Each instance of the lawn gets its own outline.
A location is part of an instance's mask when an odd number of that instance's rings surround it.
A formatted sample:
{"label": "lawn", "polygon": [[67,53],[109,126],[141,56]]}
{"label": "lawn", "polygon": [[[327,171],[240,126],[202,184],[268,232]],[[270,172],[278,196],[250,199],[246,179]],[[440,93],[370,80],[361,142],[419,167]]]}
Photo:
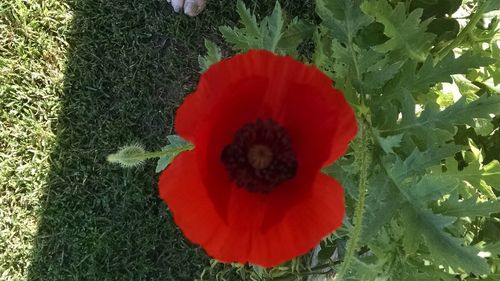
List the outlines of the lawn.
{"label": "lawn", "polygon": [[[126,170],[106,162],[106,156],[121,146],[134,142],[141,142],[150,150],[160,149],[166,142],[166,136],[172,133],[175,110],[184,96],[195,87],[199,72],[197,56],[204,52],[203,39],[208,38],[220,43],[217,27],[221,25],[234,25],[237,18],[234,1],[210,1],[207,10],[195,19],[173,13],[165,0],[2,0],[0,6],[0,280],[193,280],[210,261],[203,251],[187,242],[173,223],[167,208],[158,198],[153,161],[139,168]],[[290,16],[313,13],[312,1],[297,1],[283,5]],[[273,1],[245,1],[258,14],[266,14],[273,8]]]}

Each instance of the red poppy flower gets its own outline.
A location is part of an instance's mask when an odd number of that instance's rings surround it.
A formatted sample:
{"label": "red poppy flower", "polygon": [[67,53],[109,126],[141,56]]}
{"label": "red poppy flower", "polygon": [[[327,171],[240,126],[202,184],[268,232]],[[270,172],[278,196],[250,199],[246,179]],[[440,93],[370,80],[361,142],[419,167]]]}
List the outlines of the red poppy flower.
{"label": "red poppy flower", "polygon": [[252,263],[266,267],[274,266],[308,252],[325,237],[341,225],[344,214],[343,189],[337,181],[321,173],[320,169],[330,164],[344,154],[357,129],[354,113],[345,100],[341,92],[332,87],[332,81],[315,67],[306,65],[289,57],[278,56],[264,50],[253,50],[222,61],[210,67],[201,77],[196,91],[187,97],[177,112],[175,125],[178,134],[194,144],[195,150],[181,153],[161,175],[159,182],[159,193],[172,212],[175,221],[188,239],[204,248],[210,256],[224,262]]}

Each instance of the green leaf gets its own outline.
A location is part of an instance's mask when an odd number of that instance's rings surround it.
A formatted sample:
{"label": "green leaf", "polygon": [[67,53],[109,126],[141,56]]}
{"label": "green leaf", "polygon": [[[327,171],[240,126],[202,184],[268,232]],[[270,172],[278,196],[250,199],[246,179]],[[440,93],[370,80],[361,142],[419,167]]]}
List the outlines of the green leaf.
{"label": "green leaf", "polygon": [[479,1],[481,2],[480,5],[484,5],[483,12],[497,11],[500,10],[500,3],[499,1],[483,0],[484,1]]}
{"label": "green leaf", "polygon": [[410,129],[418,127],[424,127],[431,128],[436,127],[452,131],[454,130],[454,125],[459,125],[466,124],[471,126],[475,126],[474,118],[490,118],[490,114],[500,114],[500,96],[492,96],[484,95],[479,98],[471,102],[467,102],[465,97],[460,98],[457,102],[448,107],[444,111],[439,111],[438,105],[434,103],[426,105],[425,109],[419,117],[412,122],[407,122],[398,126],[400,130]]}
{"label": "green leaf", "polygon": [[499,242],[493,243],[487,243],[487,244],[483,246],[483,250],[487,251],[493,254],[494,255],[500,255],[500,240]]}
{"label": "green leaf", "polygon": [[242,51],[246,51],[253,48],[259,49],[263,48],[263,35],[254,15],[252,15],[241,0],[237,1],[237,11],[240,17],[240,21],[243,25],[243,28],[232,28],[227,26],[223,26],[219,27],[219,30],[222,34],[225,40],[233,45],[237,49]]}
{"label": "green leaf", "polygon": [[448,41],[456,38],[459,31],[460,30],[460,26],[457,20],[452,18],[442,17],[444,18],[436,18],[430,23],[428,27],[428,31],[433,33],[437,35],[436,41]]}
{"label": "green leaf", "polygon": [[382,149],[387,153],[394,153],[393,148],[399,147],[401,143],[404,134],[392,135],[385,137],[381,137],[379,133],[377,133],[376,137]]}
{"label": "green leaf", "polygon": [[416,145],[420,150],[424,150],[431,146],[452,140],[456,130],[456,125],[469,125],[473,127],[476,125],[475,118],[481,118],[490,119],[490,114],[496,114],[500,113],[500,95],[496,96],[489,96],[486,94],[471,102],[467,102],[465,97],[463,97],[455,103],[441,111],[438,104],[434,102],[429,102],[418,118],[415,113],[415,102],[409,97],[402,100],[402,120],[394,129],[384,130],[378,130],[384,134],[406,133],[402,142],[404,146],[403,150],[411,149]]}
{"label": "green leaf", "polygon": [[356,42],[360,47],[367,48],[382,44],[389,39],[384,33],[384,25],[378,22],[372,22],[367,26],[360,30],[358,35],[356,38]]}
{"label": "green leaf", "polygon": [[476,160],[470,163],[462,170],[458,170],[458,164],[454,158],[447,158],[446,163],[447,171],[441,175],[444,177],[455,178],[466,182],[479,189],[481,185],[485,184],[498,190],[500,190],[500,163],[495,160],[486,165],[481,165],[478,160]]}
{"label": "green leaf", "polygon": [[452,192],[458,187],[459,183],[458,179],[449,179],[451,178],[440,176],[442,175],[427,174],[422,177],[416,184],[412,184],[406,187],[406,192],[415,204],[420,204],[425,206],[429,202],[434,201],[443,197],[443,196]]}
{"label": "green leaf", "polygon": [[443,215],[449,216],[460,217],[465,217],[488,216],[494,213],[500,213],[500,200],[494,201],[478,201],[478,197],[473,197],[466,199],[462,200],[458,200],[458,198],[451,198],[443,203],[439,206],[433,209],[434,211]]}
{"label": "green leaf", "polygon": [[333,77],[333,68],[332,61],[330,57],[332,53],[332,48],[331,44],[333,39],[327,34],[327,29],[323,26],[321,26],[313,32],[313,40],[315,47],[314,52],[312,56],[312,63],[330,77]]}
{"label": "green leaf", "polygon": [[439,119],[443,122],[454,124],[456,125],[461,124],[466,124],[471,126],[475,126],[474,118],[484,118],[489,119],[491,114],[500,114],[500,96],[492,96],[484,95],[480,97],[480,98],[468,103],[467,104],[466,99],[467,98],[463,97],[455,103],[439,113],[435,117]]}
{"label": "green leaf", "polygon": [[277,0],[273,12],[269,18],[264,20],[267,24],[268,31],[266,36],[264,38],[263,47],[268,50],[273,52],[277,50],[276,49],[282,35],[284,22],[283,21],[282,10],[280,5]]}
{"label": "green leaf", "polygon": [[237,49],[242,51],[246,51],[253,48],[262,48],[262,44],[258,38],[248,36],[243,29],[233,28],[226,26],[222,26],[218,28],[225,40],[233,45],[233,47]]}
{"label": "green leaf", "polygon": [[315,29],[316,28],[312,25],[304,22],[295,18],[288,25],[282,35],[278,43],[278,49],[282,53],[292,55],[296,57],[298,56],[297,49],[300,44],[306,39],[312,37]]}
{"label": "green leaf", "polygon": [[[180,148],[184,147],[188,145],[188,142],[184,140],[184,139],[177,135],[171,135],[167,136],[168,141],[171,143],[167,145],[161,149],[163,151],[174,148]],[[179,152],[164,156],[159,158],[155,171],[157,173],[158,173],[164,170],[173,160],[180,152],[179,150]]]}
{"label": "green leaf", "polygon": [[249,35],[253,36],[258,37],[261,35],[258,23],[257,22],[255,15],[251,14],[250,10],[246,8],[246,7],[243,1],[239,0],[237,2],[237,12],[240,17],[240,22],[242,23],[246,30]]}
{"label": "green leaf", "polygon": [[347,194],[351,196],[356,201],[358,197],[358,179],[359,168],[356,162],[349,161],[343,158],[330,165],[322,169],[321,172],[338,180],[342,185]]}
{"label": "green leaf", "polygon": [[322,242],[320,245],[321,247],[320,251],[318,253],[318,259],[321,261],[325,261],[330,260],[336,249],[337,248],[335,244]]}
{"label": "green leaf", "polygon": [[439,264],[448,265],[455,269],[461,268],[467,273],[471,272],[477,274],[485,274],[489,273],[489,267],[485,260],[477,255],[479,251],[469,246],[463,246],[461,240],[452,236],[442,229],[454,222],[454,218],[434,214],[429,210],[422,210],[409,207],[403,213],[405,221],[408,226],[409,234],[416,235],[419,233],[423,236],[432,255],[430,256]]}
{"label": "green leaf", "polygon": [[219,47],[216,44],[209,40],[205,39],[204,43],[207,50],[207,55],[202,57],[203,56],[198,56],[198,61],[202,72],[207,70],[211,65],[220,61],[221,59],[221,51]]}
{"label": "green leaf", "polygon": [[[356,63],[353,59],[353,57],[348,49],[335,39],[333,39],[330,44],[331,49],[329,53],[331,57],[326,57],[326,64],[330,67],[333,73],[332,75],[336,83],[335,86],[343,91],[346,98],[349,102],[353,103],[357,100],[357,96],[353,84],[358,83],[358,79],[353,79],[353,77],[357,77],[357,68]],[[332,58],[334,60],[332,63]]]}
{"label": "green leaf", "polygon": [[323,25],[330,29],[334,38],[335,38],[344,44],[352,44],[352,41],[360,29],[366,26],[372,22],[371,18],[362,13],[359,7],[361,1],[357,0],[316,0],[316,11],[322,20],[323,21]]}
{"label": "green leaf", "polygon": [[297,19],[293,20],[286,26],[281,6],[277,0],[273,11],[270,16],[265,17],[258,23],[256,16],[251,13],[249,9],[247,9],[242,1],[238,1],[237,6],[238,13],[241,19],[240,22],[243,26],[242,28],[233,28],[226,26],[218,28],[226,41],[232,44],[234,48],[244,52],[250,49],[265,49],[277,53],[297,57],[298,53],[297,48],[303,40],[312,36],[315,27]]}
{"label": "green leaf", "polygon": [[423,175],[427,169],[440,164],[442,160],[447,158],[464,149],[464,146],[451,145],[438,146],[434,146],[423,152],[416,149],[403,161],[399,158],[394,161],[389,160],[389,162],[394,163],[390,171],[392,177],[398,182],[403,182],[406,178],[410,177]]}
{"label": "green leaf", "polygon": [[445,82],[452,83],[453,81],[450,75],[459,74],[466,74],[471,69],[489,65],[495,61],[491,58],[476,55],[470,52],[468,52],[455,59],[453,52],[434,65],[430,56],[424,63],[421,68],[417,71],[415,79],[412,85],[407,85],[417,91],[427,91],[429,87],[440,82]]}
{"label": "green leaf", "polygon": [[369,263],[365,262],[358,258],[354,258],[353,261],[352,267],[356,269],[349,272],[345,279],[346,280],[352,281],[361,280],[366,281],[387,280],[380,276],[384,273],[381,273],[384,263],[383,265],[384,260],[380,261],[376,264]]}
{"label": "green leaf", "polygon": [[403,204],[404,200],[398,190],[386,175],[382,173],[378,173],[371,177],[368,182],[368,194],[366,199],[363,223],[361,235],[360,244],[367,244],[383,226],[387,224],[396,214],[399,209]]}
{"label": "green leaf", "polygon": [[384,86],[386,82],[392,79],[400,70],[403,62],[390,63],[387,58],[380,60],[369,68],[368,67],[368,71],[364,75],[363,84],[365,88],[370,89],[379,89]]}
{"label": "green leaf", "polygon": [[384,43],[374,47],[375,50],[384,53],[391,51],[396,51],[400,50],[414,60],[419,61],[425,61],[435,35],[426,32],[429,21],[421,22],[422,9],[413,10],[407,17],[404,3],[398,3],[394,9],[386,0],[373,0],[364,2],[361,7],[364,12],[374,18],[385,26],[384,32],[390,39]]}

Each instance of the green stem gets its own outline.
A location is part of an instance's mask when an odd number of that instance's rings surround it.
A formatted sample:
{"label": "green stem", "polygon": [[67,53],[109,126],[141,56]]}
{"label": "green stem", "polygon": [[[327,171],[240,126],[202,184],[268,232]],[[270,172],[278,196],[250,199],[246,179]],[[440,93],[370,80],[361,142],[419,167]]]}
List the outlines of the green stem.
{"label": "green stem", "polygon": [[472,16],[470,20],[464,28],[453,41],[444,48],[439,51],[436,55],[435,63],[441,61],[444,57],[461,43],[470,32],[474,29],[476,25],[479,21],[487,5],[486,2],[480,2],[476,11]]}
{"label": "green stem", "polygon": [[182,147],[169,148],[161,151],[157,151],[149,152],[147,151],[143,153],[135,155],[131,155],[126,157],[126,160],[134,160],[141,161],[153,158],[160,158],[164,156],[171,155],[176,155],[182,152],[187,150],[191,150],[194,146],[190,144]]}
{"label": "green stem", "polygon": [[345,258],[338,272],[334,278],[334,280],[343,280],[351,264],[360,239],[362,230],[363,214],[367,189],[367,183],[369,160],[368,150],[367,146],[368,140],[366,132],[366,125],[363,120],[360,129],[360,139],[361,145],[358,146],[360,161],[360,175],[358,189],[359,196],[355,208],[353,221],[354,225],[351,235],[351,237],[347,244],[347,248]]}
{"label": "green stem", "polygon": [[122,149],[118,152],[107,157],[107,160],[112,163],[116,163],[120,164],[125,167],[131,167],[139,165],[144,161],[148,159],[155,158],[160,158],[166,156],[170,156],[174,157],[180,153],[184,151],[193,149],[194,146],[192,144],[188,144],[183,146],[177,147],[173,147],[165,149],[161,151],[157,151],[151,152],[145,151],[141,147],[133,146],[126,147]]}

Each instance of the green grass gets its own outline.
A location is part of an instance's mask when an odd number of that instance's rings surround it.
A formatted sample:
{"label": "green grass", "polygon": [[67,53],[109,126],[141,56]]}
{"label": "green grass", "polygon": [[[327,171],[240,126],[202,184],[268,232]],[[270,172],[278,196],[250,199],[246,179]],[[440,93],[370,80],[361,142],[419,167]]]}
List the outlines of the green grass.
{"label": "green grass", "polygon": [[[166,136],[171,133],[175,109],[182,101],[183,96],[193,89],[198,78],[197,55],[203,52],[203,37],[220,42],[217,27],[224,24],[234,25],[237,18],[234,1],[210,1],[207,10],[196,19],[174,14],[164,0],[29,0],[2,0],[0,6],[0,280],[192,280],[209,261],[203,251],[187,242],[173,223],[167,208],[157,197],[154,163],[150,162],[138,169],[125,170],[105,162],[106,155],[129,143],[139,141],[149,149],[158,149],[166,143]],[[309,0],[283,4],[291,15],[312,14],[312,4]],[[261,14],[267,14],[275,4],[271,1],[259,5],[247,0],[248,6]]]}

